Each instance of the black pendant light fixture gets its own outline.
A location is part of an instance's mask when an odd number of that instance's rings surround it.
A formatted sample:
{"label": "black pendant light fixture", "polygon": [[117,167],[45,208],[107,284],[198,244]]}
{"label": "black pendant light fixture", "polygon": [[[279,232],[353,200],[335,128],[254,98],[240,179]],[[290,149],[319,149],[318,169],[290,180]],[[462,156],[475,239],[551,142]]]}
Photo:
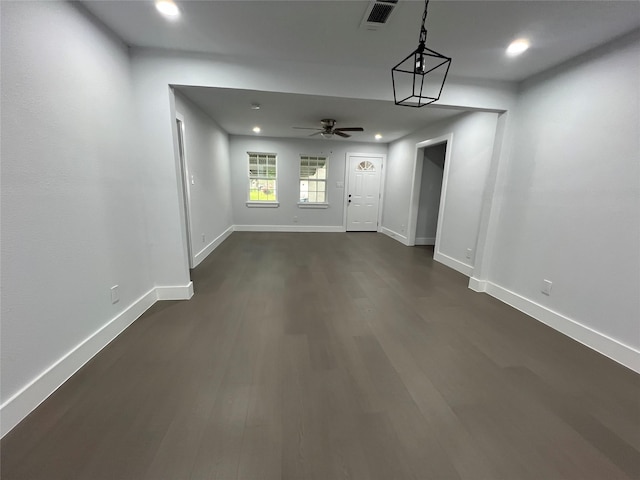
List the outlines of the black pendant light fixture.
{"label": "black pendant light fixture", "polygon": [[419,37],[419,45],[416,49],[392,69],[392,77],[394,93],[394,100],[396,105],[415,107],[421,107],[433,103],[439,99],[451,64],[451,58],[445,56],[426,47],[427,32],[425,25],[429,0],[425,0],[425,5]]}

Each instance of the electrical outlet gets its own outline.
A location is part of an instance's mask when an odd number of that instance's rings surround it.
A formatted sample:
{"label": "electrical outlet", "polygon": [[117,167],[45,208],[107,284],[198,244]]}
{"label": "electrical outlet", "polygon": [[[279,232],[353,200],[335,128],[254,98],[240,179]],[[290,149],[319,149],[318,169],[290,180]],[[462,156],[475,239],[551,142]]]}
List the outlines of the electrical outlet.
{"label": "electrical outlet", "polygon": [[293,218],[293,223],[298,223],[298,218],[299,217],[295,216]]}
{"label": "electrical outlet", "polygon": [[401,233],[405,233],[406,229],[406,226],[405,225],[401,225]]}
{"label": "electrical outlet", "polygon": [[553,283],[549,280],[544,279],[543,281],[543,285],[541,291],[544,295],[550,296],[551,292],[552,284]]}
{"label": "electrical outlet", "polygon": [[205,243],[205,239],[206,239],[204,232],[202,235],[202,242]]}
{"label": "electrical outlet", "polygon": [[110,290],[111,290],[111,300],[112,304],[118,303],[119,301],[119,287],[118,285],[114,285]]}
{"label": "electrical outlet", "polygon": [[472,255],[472,250],[471,248],[467,248],[466,253],[466,257],[467,259],[471,259]]}

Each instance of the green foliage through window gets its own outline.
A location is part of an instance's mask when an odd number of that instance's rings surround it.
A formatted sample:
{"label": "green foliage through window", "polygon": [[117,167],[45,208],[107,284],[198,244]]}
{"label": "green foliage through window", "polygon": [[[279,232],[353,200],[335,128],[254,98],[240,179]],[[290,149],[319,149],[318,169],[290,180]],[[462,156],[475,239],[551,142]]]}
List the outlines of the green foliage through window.
{"label": "green foliage through window", "polygon": [[277,178],[276,155],[267,153],[253,153],[249,152],[249,200],[257,202],[277,202]]}

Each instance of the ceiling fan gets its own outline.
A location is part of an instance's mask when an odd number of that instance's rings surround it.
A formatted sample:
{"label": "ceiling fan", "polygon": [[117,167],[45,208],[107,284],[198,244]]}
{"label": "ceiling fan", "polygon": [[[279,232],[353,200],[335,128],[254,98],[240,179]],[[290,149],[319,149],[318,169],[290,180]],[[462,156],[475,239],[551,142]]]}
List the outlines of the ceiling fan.
{"label": "ceiling fan", "polygon": [[334,134],[344,138],[348,138],[352,136],[343,132],[362,132],[365,130],[361,127],[347,127],[335,128],[336,123],[337,122],[333,119],[323,119],[319,122],[321,123],[321,128],[303,127],[292,127],[295,129],[299,129],[316,130],[318,131],[308,136],[320,135],[324,138],[331,138]]}

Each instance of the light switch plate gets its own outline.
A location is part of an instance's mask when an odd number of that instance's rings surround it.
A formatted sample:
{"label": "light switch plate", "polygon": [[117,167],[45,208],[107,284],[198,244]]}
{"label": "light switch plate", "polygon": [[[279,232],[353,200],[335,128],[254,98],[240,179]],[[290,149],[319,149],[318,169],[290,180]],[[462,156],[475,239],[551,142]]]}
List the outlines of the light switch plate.
{"label": "light switch plate", "polygon": [[119,287],[118,285],[114,285],[110,290],[111,290],[111,300],[112,304],[118,303],[119,301]]}

